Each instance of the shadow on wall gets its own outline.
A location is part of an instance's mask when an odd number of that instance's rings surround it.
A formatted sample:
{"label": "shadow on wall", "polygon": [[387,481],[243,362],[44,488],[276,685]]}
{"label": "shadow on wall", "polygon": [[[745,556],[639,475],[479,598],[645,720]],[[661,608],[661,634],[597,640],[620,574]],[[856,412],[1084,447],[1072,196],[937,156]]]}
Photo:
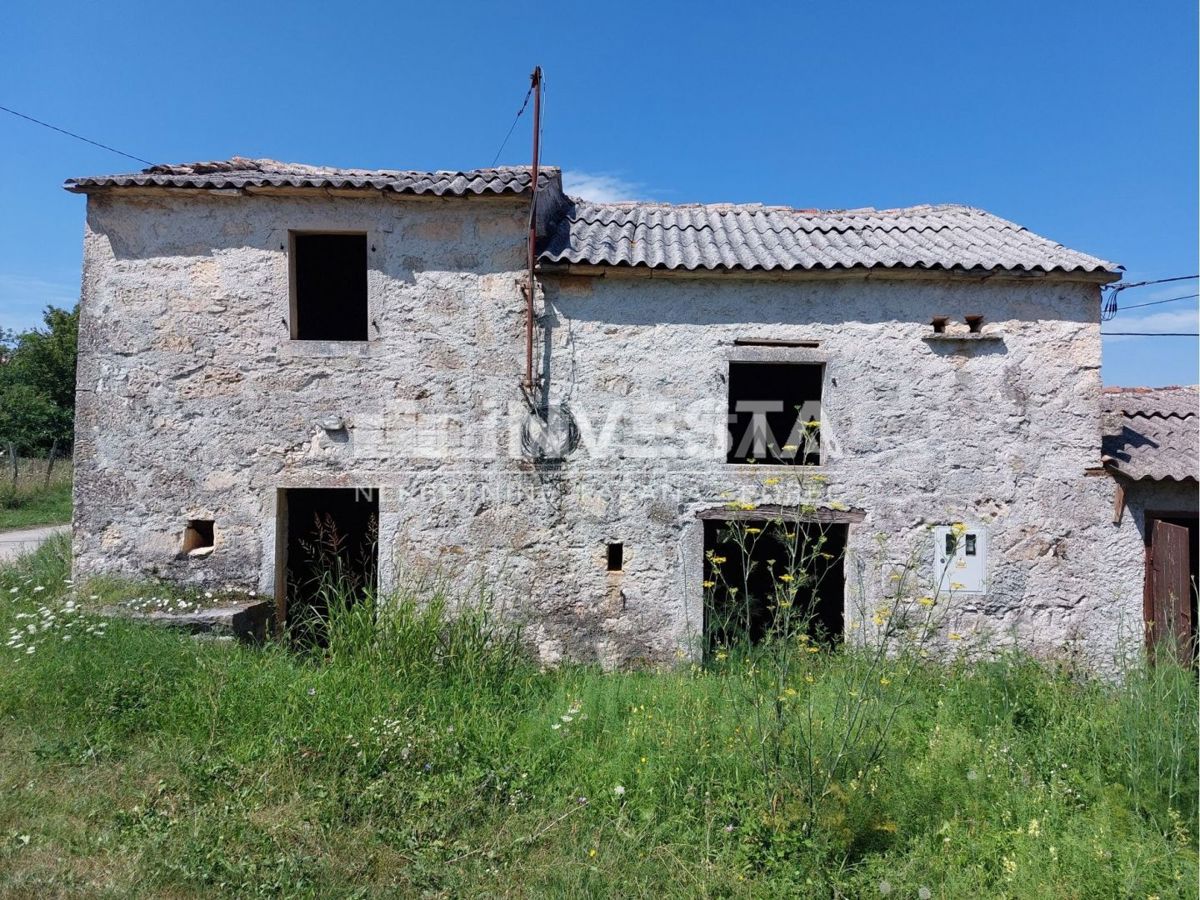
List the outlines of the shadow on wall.
{"label": "shadow on wall", "polygon": [[988,323],[1018,320],[1034,325],[1043,320],[1092,324],[1099,323],[1099,285],[1074,282],[994,282],[900,279],[895,280],[835,279],[811,280],[712,278],[706,280],[671,276],[657,278],[608,276],[594,279],[583,276],[551,276],[542,279],[547,301],[565,318],[584,322],[636,326],[675,324],[699,326],[749,324],[840,325],[851,323],[874,325],[925,323],[940,315],[961,326],[969,315],[985,315],[984,333],[989,331]]}

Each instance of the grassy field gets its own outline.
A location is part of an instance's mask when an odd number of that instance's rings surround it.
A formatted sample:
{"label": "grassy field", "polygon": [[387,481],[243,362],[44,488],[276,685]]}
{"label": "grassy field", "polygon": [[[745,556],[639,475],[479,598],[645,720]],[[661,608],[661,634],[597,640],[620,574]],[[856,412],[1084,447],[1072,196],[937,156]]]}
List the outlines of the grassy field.
{"label": "grassy field", "polygon": [[[1016,656],[986,664],[939,667],[902,656],[884,661],[797,645],[783,670],[763,658],[731,656],[709,668],[605,675],[586,667],[543,672],[477,612],[446,626],[436,599],[426,612],[404,601],[374,622],[354,612],[338,618],[322,658],[197,640],[116,621],[103,626],[69,601],[67,544],[56,541],[0,576],[0,895],[11,896],[566,896],[1169,898],[1197,896],[1197,693],[1194,673],[1169,666],[1129,672],[1121,687],[1081,679]],[[132,591],[109,585],[80,590],[80,604]]]}
{"label": "grassy field", "polygon": [[58,460],[52,470],[47,484],[47,461],[43,459],[23,459],[19,462],[17,479],[14,485],[6,461],[0,467],[0,531],[44,525],[69,523],[72,516],[72,468],[69,460]]}

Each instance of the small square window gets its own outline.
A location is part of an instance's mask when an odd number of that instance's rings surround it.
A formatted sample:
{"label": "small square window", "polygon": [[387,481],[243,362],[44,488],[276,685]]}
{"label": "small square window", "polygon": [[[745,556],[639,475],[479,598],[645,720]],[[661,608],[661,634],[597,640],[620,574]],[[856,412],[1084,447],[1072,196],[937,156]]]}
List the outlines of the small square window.
{"label": "small square window", "polygon": [[363,341],[368,339],[367,265],[367,238],[365,234],[319,234],[293,233],[292,240],[291,338],[298,340]]}
{"label": "small square window", "polygon": [[184,531],[182,551],[186,556],[204,556],[212,553],[215,546],[214,537],[214,520],[188,520]]}
{"label": "small square window", "polygon": [[790,465],[819,465],[821,460],[820,445],[820,423],[822,396],[823,368],[822,364],[739,362],[730,362],[728,384],[729,422],[730,428],[727,463],[759,463]]}
{"label": "small square window", "polygon": [[607,550],[607,570],[610,572],[621,572],[623,569],[623,543],[609,543]]}

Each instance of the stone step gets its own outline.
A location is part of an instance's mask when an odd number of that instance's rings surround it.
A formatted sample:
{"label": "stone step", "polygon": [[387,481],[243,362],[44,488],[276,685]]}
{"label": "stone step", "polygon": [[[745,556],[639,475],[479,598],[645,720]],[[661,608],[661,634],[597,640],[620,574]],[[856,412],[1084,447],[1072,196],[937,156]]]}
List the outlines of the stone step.
{"label": "stone step", "polygon": [[269,624],[274,613],[273,603],[255,600],[241,603],[228,603],[203,609],[173,612],[160,610],[143,612],[119,606],[109,606],[101,610],[101,614],[157,626],[185,631],[189,634],[233,638],[249,643],[260,643],[265,640]]}

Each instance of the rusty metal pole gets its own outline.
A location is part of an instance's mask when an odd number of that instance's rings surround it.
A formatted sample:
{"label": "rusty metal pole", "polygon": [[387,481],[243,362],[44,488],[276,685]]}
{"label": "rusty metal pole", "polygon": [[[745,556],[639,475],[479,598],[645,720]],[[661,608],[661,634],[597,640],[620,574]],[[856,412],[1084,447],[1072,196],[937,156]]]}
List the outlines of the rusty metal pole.
{"label": "rusty metal pole", "polygon": [[526,386],[531,392],[534,386],[533,369],[533,329],[534,319],[535,267],[537,231],[536,211],[538,191],[539,169],[539,152],[542,69],[537,65],[531,75],[531,84],[534,96],[531,205],[530,210],[527,255],[528,272],[526,322]]}

